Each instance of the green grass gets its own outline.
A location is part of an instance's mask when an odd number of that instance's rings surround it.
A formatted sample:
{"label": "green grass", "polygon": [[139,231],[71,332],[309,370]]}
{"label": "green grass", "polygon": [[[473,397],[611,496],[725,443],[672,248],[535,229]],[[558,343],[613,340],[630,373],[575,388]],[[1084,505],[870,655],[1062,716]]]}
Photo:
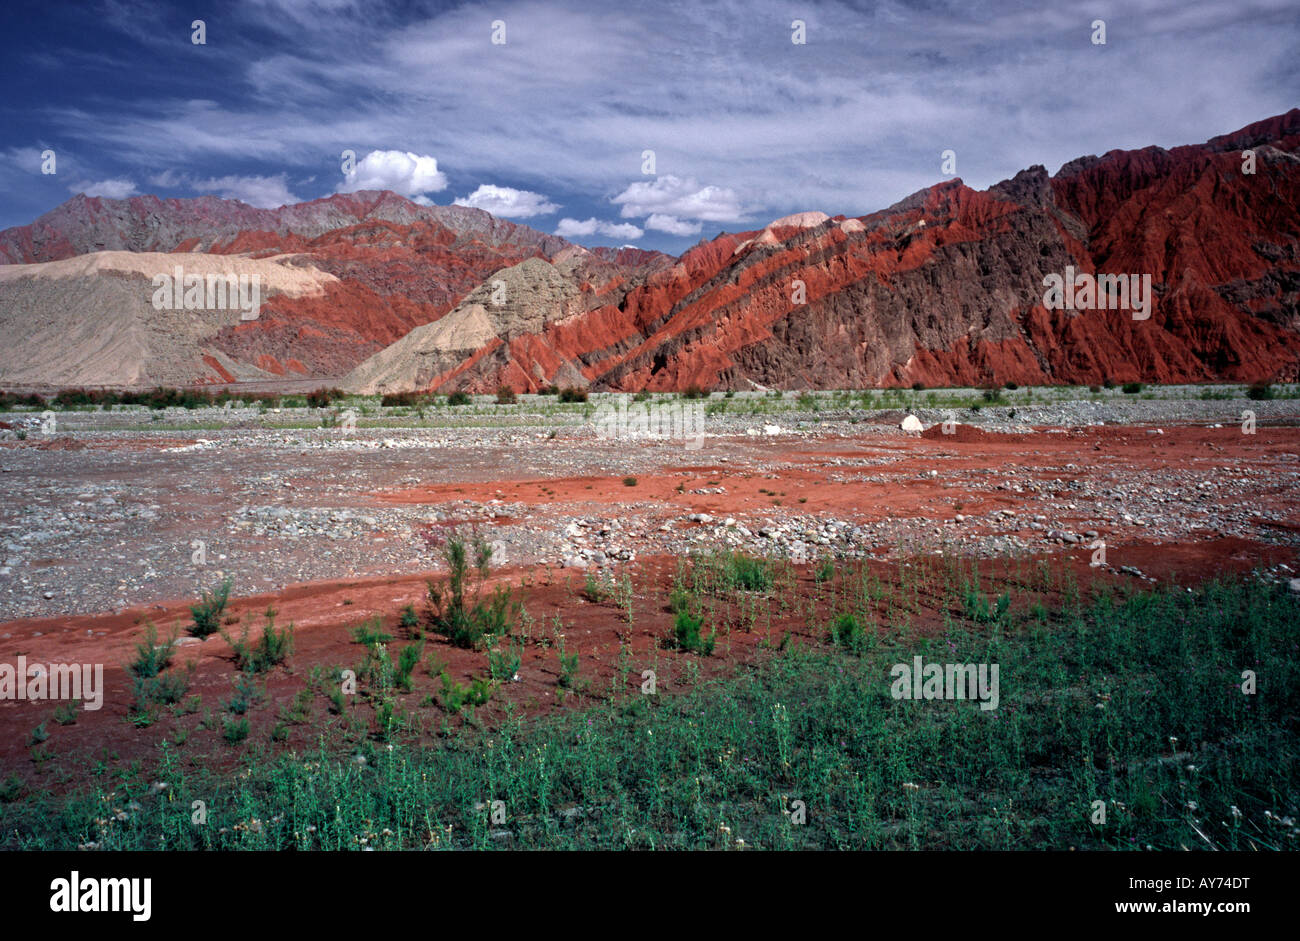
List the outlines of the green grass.
{"label": "green grass", "polygon": [[[491,729],[469,721],[429,742],[374,742],[340,748],[324,737],[307,753],[249,756],[241,776],[193,766],[163,744],[151,769],[115,781],[88,775],[86,788],[66,798],[39,787],[9,787],[0,814],[5,848],[68,849],[93,838],[105,849],[330,849],[497,846],[484,805],[503,800],[515,848],[735,848],[871,848],[1294,849],[1295,836],[1274,818],[1296,813],[1300,700],[1300,607],[1276,587],[1253,582],[1221,582],[1190,592],[1172,588],[1063,604],[1000,629],[953,627],[944,635],[905,644],[874,634],[856,651],[795,645],[734,676],[527,719],[511,712]],[[898,701],[889,696],[889,668],[917,653],[932,661],[999,663],[1000,708],[984,713],[968,702]],[[457,710],[487,699],[486,680],[465,687],[444,681]],[[794,827],[784,812],[794,799],[806,802],[808,823]],[[221,731],[233,745],[248,735],[243,721],[230,719]],[[1256,671],[1259,692],[1246,696],[1238,689],[1243,668]],[[191,800],[208,801],[208,825],[190,824]],[[122,822],[102,810],[135,800],[141,807]],[[576,825],[567,825],[559,812],[576,804],[584,809]],[[1107,824],[1090,823],[1090,807],[1105,801]],[[171,785],[166,800],[148,792],[158,779]]]}

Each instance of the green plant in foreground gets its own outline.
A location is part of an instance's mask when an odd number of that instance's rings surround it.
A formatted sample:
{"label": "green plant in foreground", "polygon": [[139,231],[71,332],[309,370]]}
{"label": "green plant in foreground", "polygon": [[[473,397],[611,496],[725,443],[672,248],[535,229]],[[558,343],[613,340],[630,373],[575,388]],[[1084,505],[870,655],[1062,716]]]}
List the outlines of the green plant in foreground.
{"label": "green plant in foreground", "polygon": [[489,673],[494,682],[509,682],[517,676],[522,660],[522,646],[511,643],[505,650],[498,648],[489,651]]}
{"label": "green plant in foreground", "polygon": [[864,631],[858,619],[851,614],[845,613],[835,619],[832,625],[831,634],[833,641],[840,646],[851,649],[856,649],[864,639]]}
{"label": "green plant in foreground", "polygon": [[233,576],[227,575],[213,591],[205,590],[199,603],[189,607],[194,621],[187,631],[193,636],[203,639],[219,630],[221,616],[227,604],[233,584]]}
{"label": "green plant in foreground", "polygon": [[233,745],[247,739],[250,729],[248,718],[226,720],[223,725],[223,738],[227,744]]}
{"label": "green plant in foreground", "polygon": [[712,631],[707,637],[701,637],[700,631],[702,624],[702,618],[692,615],[688,610],[682,610],[677,613],[674,626],[674,633],[677,645],[682,650],[708,656],[712,655],[715,645],[715,639],[716,631]]}
{"label": "green plant in foreground", "polygon": [[293,624],[278,630],[275,626],[275,609],[269,606],[264,615],[265,621],[260,638],[256,643],[249,643],[249,633],[246,626],[241,638],[235,639],[222,630],[222,636],[232,648],[236,665],[242,671],[257,673],[266,672],[285,661],[293,649],[294,631]]}
{"label": "green plant in foreground", "polygon": [[128,669],[135,677],[142,678],[155,677],[169,665],[175,654],[175,638],[173,637],[162,643],[158,643],[157,628],[151,621],[146,620],[145,635],[142,643],[136,645],[137,658],[128,665]]}
{"label": "green plant in foreground", "polygon": [[469,649],[475,649],[508,633],[519,613],[519,605],[508,586],[499,586],[483,601],[482,586],[490,571],[491,548],[482,538],[476,538],[473,544],[474,557],[472,567],[468,548],[462,539],[454,536],[446,542],[443,555],[448,567],[447,578],[441,582],[429,581],[428,586],[429,604],[425,622],[433,632],[448,638],[454,645]]}
{"label": "green plant in foreground", "polygon": [[[511,823],[516,849],[702,849],[718,847],[719,820],[752,848],[899,849],[1211,850],[1288,850],[1297,844],[1282,822],[1300,791],[1300,663],[1294,655],[1300,610],[1283,588],[1246,579],[1204,585],[1043,596],[1051,616],[1015,631],[972,630],[969,621],[914,642],[883,621],[877,645],[849,656],[841,647],[792,643],[733,676],[661,689],[659,695],[451,725],[434,737],[410,735],[394,712],[388,748],[325,735],[309,748],[236,766],[220,755],[139,769],[171,783],[176,795],[210,794],[209,819],[263,821],[259,829],[191,826],[189,801],[142,801],[129,826],[112,826],[98,837],[104,850],[296,850],[354,847],[356,834],[389,832],[384,848],[493,848],[474,803],[499,794],[529,809]],[[69,755],[69,787],[52,792],[12,780],[0,785],[0,848],[72,850],[97,830],[108,764]],[[899,701],[889,695],[889,669],[918,653],[933,661],[1001,664],[1000,707],[986,712],[970,701]],[[794,828],[773,805],[784,794],[818,810]],[[937,588],[961,602],[964,573],[955,569]],[[1262,679],[1259,694],[1243,695],[1241,671],[1248,667]],[[1093,825],[1087,811],[1093,799],[1106,802],[1107,825]],[[563,825],[578,793],[587,825]],[[842,561],[844,583],[855,584],[864,576]],[[223,737],[220,718],[203,725]],[[460,686],[463,709],[474,691]],[[369,763],[358,772],[358,747]]]}

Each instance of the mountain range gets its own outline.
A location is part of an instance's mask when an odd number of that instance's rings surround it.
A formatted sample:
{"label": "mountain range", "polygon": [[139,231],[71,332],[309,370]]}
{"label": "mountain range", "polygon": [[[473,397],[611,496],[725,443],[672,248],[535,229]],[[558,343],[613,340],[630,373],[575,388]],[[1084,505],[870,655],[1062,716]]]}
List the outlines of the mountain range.
{"label": "mountain range", "polygon": [[[1087,384],[1114,381],[1296,381],[1300,374],[1300,108],[1200,144],[1114,152],[1075,159],[1052,175],[1038,165],[980,192],[950,178],[865,217],[802,212],[749,231],[719,234],[678,256],[632,248],[587,248],[464,206],[423,206],[390,192],[357,192],[269,210],[221,199],[99,198],[79,195],[29,224],[0,231],[0,385],[45,387],[210,384],[308,378],[360,392],[536,390],[554,384],[623,391],[711,388],[835,388],[892,385]],[[153,304],[155,275],[171,275],[179,265],[187,274],[258,277],[262,300],[255,319],[241,319],[239,309],[159,309]],[[1068,273],[1150,276],[1152,298],[1144,316],[1101,303],[1077,309],[1046,303],[1045,278]]]}

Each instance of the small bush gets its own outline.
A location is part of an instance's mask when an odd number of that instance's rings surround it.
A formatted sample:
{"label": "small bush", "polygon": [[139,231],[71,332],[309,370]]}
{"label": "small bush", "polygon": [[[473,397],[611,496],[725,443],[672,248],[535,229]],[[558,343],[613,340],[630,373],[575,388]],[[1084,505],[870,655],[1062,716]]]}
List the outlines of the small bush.
{"label": "small bush", "polygon": [[1141,392],[1143,388],[1143,384],[1139,382],[1128,382],[1123,385],[1122,392],[1126,394],[1136,394]]}
{"label": "small bush", "polygon": [[771,587],[772,581],[768,563],[764,560],[733,553],[728,559],[727,577],[731,587],[753,591],[764,591]]}
{"label": "small bush", "polygon": [[[382,618],[375,616],[375,617],[351,629],[350,634],[354,642],[362,644],[369,648],[373,648],[379,644],[387,643],[393,640],[393,636],[383,630]],[[410,610],[414,614],[413,607],[408,605],[404,610],[402,624],[406,627],[406,619],[405,610]]]}
{"label": "small bush", "polygon": [[249,644],[247,628],[241,638],[237,640],[222,631],[223,638],[231,645],[236,665],[241,671],[253,673],[267,672],[287,659],[293,648],[294,629],[292,624],[277,631],[274,620],[276,611],[269,607],[264,615],[265,621],[260,639],[256,644]]}
{"label": "small bush", "polygon": [[860,645],[864,636],[863,628],[855,617],[851,614],[846,613],[839,616],[832,625],[831,634],[835,643],[841,646],[852,649]]}
{"label": "small bush", "polygon": [[420,619],[413,606],[409,604],[402,608],[400,620],[400,625],[410,639],[420,639],[423,633],[420,626]]}
{"label": "small bush", "polygon": [[395,669],[394,681],[396,686],[403,691],[410,692],[412,688],[411,674],[423,655],[424,643],[422,642],[408,645],[401,650]]}
{"label": "small bush", "polygon": [[336,388],[331,389],[319,388],[307,394],[306,402],[309,407],[318,408],[324,408],[329,406],[334,400],[344,398],[345,394],[341,390]]}
{"label": "small bush", "polygon": [[227,575],[214,591],[204,591],[200,602],[190,607],[194,624],[187,630],[191,635],[203,639],[219,630],[221,616],[227,604],[233,584],[233,576]]}
{"label": "small bush", "polygon": [[146,621],[145,635],[142,643],[136,645],[137,657],[127,668],[136,678],[153,678],[166,669],[174,656],[176,646],[174,637],[160,644],[158,640],[156,626],[150,621]]}
{"label": "small bush", "polygon": [[248,736],[250,727],[247,718],[242,718],[235,720],[227,720],[224,724],[223,733],[223,737],[227,744],[233,745],[245,740]]}
{"label": "small bush", "polygon": [[509,682],[516,676],[521,665],[522,659],[522,647],[511,644],[504,650],[499,648],[489,651],[489,671],[493,680],[497,682]]}
{"label": "small bush", "polygon": [[448,395],[447,402],[448,406],[463,406],[471,404],[471,399],[468,393],[459,390],[453,392]]}
{"label": "small bush", "polygon": [[381,398],[381,407],[419,407],[434,404],[437,396],[429,393],[406,392],[384,394]]}
{"label": "small bush", "polygon": [[1274,391],[1271,384],[1267,382],[1260,381],[1250,385],[1247,390],[1247,397],[1252,400],[1268,400],[1274,398]]}
{"label": "small bush", "polygon": [[[472,547],[474,554],[472,566],[466,543],[457,536],[447,540],[443,553],[448,566],[448,576],[443,582],[428,582],[429,605],[426,614],[426,623],[433,632],[446,637],[457,646],[473,650],[494,638],[506,636],[517,615],[520,606],[507,586],[500,586],[484,600],[482,596],[482,586],[490,570],[491,547],[481,538],[476,538]],[[467,590],[472,592],[472,598],[466,598]]]}
{"label": "small bush", "polygon": [[692,615],[689,611],[683,610],[678,612],[675,621],[674,630],[676,642],[679,649],[700,654],[706,656],[712,655],[715,645],[715,632],[711,632],[707,637],[701,637],[700,630],[702,623],[702,617]]}
{"label": "small bush", "polygon": [[559,401],[563,403],[582,403],[588,401],[588,395],[587,391],[573,387],[567,387],[559,392]]}
{"label": "small bush", "polygon": [[508,386],[503,385],[498,388],[496,395],[497,404],[508,405],[512,405],[517,404],[518,399],[515,391]]}
{"label": "small bush", "polygon": [[623,479],[623,484],[628,487],[633,487],[637,486],[638,482],[638,478],[634,476],[628,476]]}
{"label": "small bush", "polygon": [[453,714],[459,713],[466,705],[476,707],[485,704],[490,697],[491,688],[488,682],[481,678],[474,678],[468,686],[454,682],[445,671],[441,676],[442,688],[442,705]]}
{"label": "small bush", "polygon": [[709,391],[696,384],[690,384],[681,391],[680,396],[684,399],[693,400],[706,398],[710,395]]}

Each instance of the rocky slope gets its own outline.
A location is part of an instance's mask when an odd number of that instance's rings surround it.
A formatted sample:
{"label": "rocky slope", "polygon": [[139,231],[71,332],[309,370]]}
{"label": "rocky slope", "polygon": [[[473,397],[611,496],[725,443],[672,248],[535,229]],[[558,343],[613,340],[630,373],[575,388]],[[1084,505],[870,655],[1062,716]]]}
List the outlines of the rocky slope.
{"label": "rocky slope", "polygon": [[[805,211],[753,231],[719,235],[676,258],[634,250],[586,249],[468,208],[419,206],[391,193],[358,193],[267,211],[224,200],[74,199],[28,226],[0,232],[0,261],[48,263],[103,249],[283,259],[332,277],[310,293],[275,292],[252,323],[224,323],[200,346],[182,337],[167,355],[190,366],[193,381],[228,381],[232,364],[268,376],[346,377],[342,385],[363,390],[454,389],[489,392],[504,384],[522,391],[565,383],[614,390],[759,387],[816,388],[901,384],[1086,383],[1117,381],[1297,380],[1300,372],[1300,108],[1199,145],[1120,151],[1073,160],[1053,176],[1038,165],[982,192],[948,180],[861,219]],[[1152,296],[1147,318],[1124,309],[1048,309],[1043,278],[1069,273],[1149,276]],[[77,353],[41,354],[50,383],[68,382]],[[15,318],[14,280],[0,280],[0,326]],[[93,326],[105,302],[87,287],[78,318]],[[1244,172],[1244,150],[1254,152],[1254,173]]]}
{"label": "rocky slope", "polygon": [[[856,220],[803,212],[753,232],[726,234],[699,245],[616,301],[575,316],[556,307],[540,330],[493,338],[450,369],[405,372],[407,385],[489,391],[502,382],[527,390],[578,375],[598,390],[680,389],[685,386],[819,388],[885,384],[1096,383],[1105,379],[1169,381],[1300,379],[1300,109],[1200,145],[1114,153],[1071,161],[1055,177],[1035,166],[981,193],[953,180],[915,194],[888,209]],[[1043,277],[1068,268],[1085,273],[1150,275],[1153,298],[1145,320],[1124,309],[1047,310]],[[1255,174],[1243,173],[1243,149],[1255,150]],[[348,382],[369,374],[372,364],[363,364]]]}
{"label": "rocky slope", "polygon": [[[530,258],[550,258],[583,251],[565,240],[461,206],[421,206],[394,194],[361,192],[268,211],[223,199],[163,200],[150,196],[119,200],[78,196],[29,225],[0,232],[0,256],[11,276],[0,280],[0,325],[6,334],[23,338],[27,356],[44,370],[0,367],[0,382],[60,385],[118,381],[116,376],[184,383],[339,376],[417,327],[437,320],[492,273]],[[142,314],[151,295],[150,274],[172,272],[175,263],[200,272],[234,271],[241,259],[286,258],[324,274],[319,290],[304,293],[270,290],[256,320],[241,322],[238,317],[206,318],[218,327],[208,331],[199,318],[162,318],[154,325],[150,356],[164,356],[171,365],[160,371],[142,354],[107,371],[85,367],[85,357],[70,347],[30,347],[47,334],[30,332],[31,318],[48,325],[72,321],[91,331],[127,310]],[[671,261],[661,253],[602,249],[591,253],[617,281]],[[66,259],[129,252],[151,259],[157,269],[123,281],[113,263],[77,268],[59,267]],[[58,310],[43,307],[50,278],[60,283]]]}

